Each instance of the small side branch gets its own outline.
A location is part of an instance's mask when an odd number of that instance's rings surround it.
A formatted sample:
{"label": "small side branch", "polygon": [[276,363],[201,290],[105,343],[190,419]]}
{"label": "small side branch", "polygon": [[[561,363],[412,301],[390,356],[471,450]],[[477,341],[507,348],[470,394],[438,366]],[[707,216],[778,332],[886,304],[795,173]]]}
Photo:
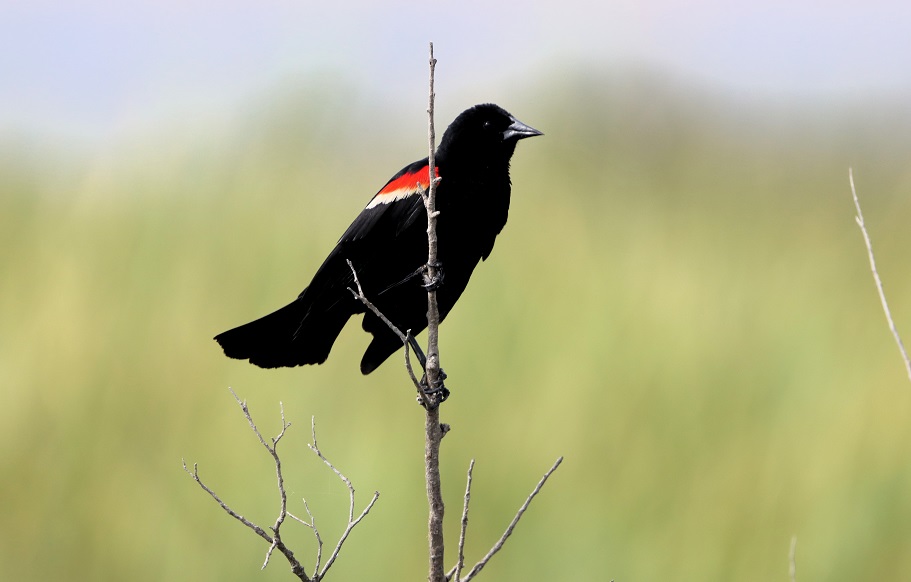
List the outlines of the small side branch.
{"label": "small side branch", "polygon": [[864,220],[854,183],[853,174],[853,169],[849,168],[849,178],[853,200],[857,212],[855,220],[861,230],[868,253],[869,260],[874,280],[880,299],[887,322],[898,347],[902,358],[904,362],[909,381],[911,381],[911,361],[905,348],[896,326],[887,302],[882,282],[879,276],[872,247],[872,243],[865,226]]}
{"label": "small side branch", "polygon": [[[546,472],[519,509],[501,537],[484,557],[478,562],[474,566],[464,578],[459,578],[455,575],[460,568],[458,564],[445,578],[454,582],[467,582],[474,578],[484,567],[496,553],[500,551],[512,533],[521,518],[530,505],[533,500],[541,490],[548,479],[557,469],[563,461],[562,455],[555,462],[550,469]],[[467,520],[467,510],[463,519]],[[466,508],[468,501],[466,497]],[[467,525],[463,523],[463,528]]]}
{"label": "small side branch", "polygon": [[271,536],[262,528],[237,513],[224,502],[207,486],[199,478],[197,466],[195,463],[192,473],[183,462],[184,470],[230,515],[252,530],[270,544],[266,554],[262,569],[266,568],[273,553],[277,549],[289,562],[292,571],[302,582],[315,582],[319,580],[308,577],[304,568],[296,558],[292,550],[285,545],[281,538],[280,529],[287,515],[287,496],[284,484],[280,457],[276,451],[279,442],[291,424],[285,420],[283,409],[280,402],[281,409],[282,427],[278,435],[270,439],[271,445],[265,439],[254,422],[247,406],[246,401],[242,401],[232,389],[232,394],[240,407],[251,428],[261,443],[267,450],[275,463],[277,480],[280,497],[280,510],[275,522],[270,528],[272,532]]}
{"label": "small side branch", "polygon": [[317,569],[318,573],[315,577],[315,581],[322,579],[335,561],[350,533],[366,516],[379,498],[379,492],[375,491],[370,501],[357,518],[354,517],[355,505],[355,490],[350,480],[341,473],[322,453],[318,447],[316,438],[315,425],[315,417],[311,418],[311,427],[313,442],[307,446],[344,482],[349,492],[349,512],[347,525],[328,560],[325,566],[321,571]]}
{"label": "small side branch", "polygon": [[464,549],[468,522],[468,518],[470,499],[473,471],[475,460],[471,459],[467,473],[466,488],[464,499],[459,538],[457,563],[454,570],[454,574],[447,575],[447,579],[459,580],[464,564]]}
{"label": "small side branch", "polygon": [[273,538],[266,533],[261,527],[251,522],[228,506],[213,490],[203,483],[198,473],[198,464],[194,462],[192,472],[188,467],[185,460],[181,460],[183,468],[198,485],[216,501],[219,505],[227,514],[236,519],[244,525],[252,530],[270,544],[273,544]]}
{"label": "small side branch", "polygon": [[305,510],[310,520],[309,522],[303,520],[290,512],[288,512],[288,517],[293,519],[312,530],[317,542],[317,555],[313,571],[318,573],[320,570],[320,566],[322,558],[323,542],[316,524],[315,519],[309,507],[309,505],[306,499],[302,499]]}
{"label": "small side branch", "polygon": [[[309,522],[294,515],[287,510],[287,496],[282,471],[281,461],[276,449],[279,442],[291,424],[285,418],[281,407],[282,428],[278,435],[268,441],[264,438],[253,420],[246,403],[230,390],[254,433],[273,458],[275,464],[280,500],[279,514],[274,524],[270,527],[271,533],[240,515],[224,502],[212,489],[201,481],[196,463],[191,471],[183,461],[183,468],[198,485],[216,501],[224,511],[263,538],[269,545],[262,568],[266,568],[274,551],[278,550],[289,562],[292,572],[303,582],[320,582],[337,558],[343,545],[351,532],[367,515],[378,499],[379,493],[375,491],[371,500],[360,514],[355,518],[355,491],[351,481],[340,472],[320,451],[316,443],[315,421],[311,424],[313,443],[309,447],[345,484],[349,491],[350,503],[346,528],[325,565],[321,568],[323,542],[308,504],[303,500],[305,510],[309,518]],[[316,560],[312,578],[307,575],[304,568],[282,540],[280,530],[286,518],[297,521],[313,530],[318,546]]]}
{"label": "small side branch", "polygon": [[[345,259],[352,273],[354,281],[357,291],[348,287],[349,292],[368,309],[382,321],[404,344],[405,356],[405,366],[412,381],[425,408],[431,404],[430,398],[425,392],[420,382],[415,375],[411,362],[409,348],[412,345],[419,349],[418,345],[410,334],[410,332],[404,333],[373,304],[365,294],[362,287],[355,268],[351,260]],[[423,354],[419,354],[419,358],[423,359]]]}

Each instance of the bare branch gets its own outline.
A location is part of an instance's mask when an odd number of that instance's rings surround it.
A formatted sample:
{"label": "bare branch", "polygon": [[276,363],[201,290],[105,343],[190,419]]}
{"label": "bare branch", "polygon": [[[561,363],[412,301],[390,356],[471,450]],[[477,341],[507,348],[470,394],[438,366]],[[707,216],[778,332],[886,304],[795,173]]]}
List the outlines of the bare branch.
{"label": "bare branch", "polygon": [[274,549],[277,547],[278,539],[274,537],[272,543],[266,553],[265,559],[261,569],[265,569],[268,564]]}
{"label": "bare branch", "polygon": [[318,447],[315,429],[315,417],[311,417],[311,431],[313,440],[312,444],[307,445],[345,484],[349,492],[350,504],[348,521],[353,521],[354,501],[355,491],[350,480],[341,473],[322,453]]}
{"label": "bare branch", "polygon": [[849,179],[854,202],[857,213],[855,219],[862,233],[867,248],[869,260],[874,280],[880,299],[887,322],[896,342],[904,362],[909,381],[911,381],[911,360],[908,355],[893,319],[892,315],[887,302],[882,282],[878,273],[872,246],[871,240],[866,229],[858,197],[856,193],[853,176],[853,169],[849,168]]}
{"label": "bare branch", "polygon": [[303,567],[294,555],[293,551],[282,542],[280,532],[281,526],[287,514],[287,496],[284,484],[280,459],[276,451],[277,445],[290,425],[285,419],[283,409],[280,402],[282,427],[278,435],[271,439],[271,446],[264,438],[253,420],[246,403],[231,389],[232,394],[240,407],[251,428],[261,443],[265,447],[272,457],[276,467],[277,482],[281,501],[279,514],[275,522],[270,528],[274,532],[271,536],[260,527],[238,514],[224,502],[208,487],[199,478],[196,464],[192,472],[183,464],[185,471],[230,515],[251,529],[270,544],[266,553],[262,569],[267,566],[274,550],[278,549],[285,557],[291,566],[292,571],[302,582],[311,582]]}
{"label": "bare branch", "polygon": [[409,347],[412,337],[409,331],[404,333],[393,323],[366,297],[351,259],[345,259],[352,273],[357,290],[348,287],[349,292],[383,322],[391,331],[397,335],[404,345],[405,353],[405,365],[411,379],[417,390],[419,397],[426,407],[431,404],[429,397],[424,391],[414,372],[410,359]]}
{"label": "bare branch", "polygon": [[[429,45],[429,79],[428,120],[428,170],[429,186],[423,199],[427,216],[428,252],[428,260],[425,273],[425,281],[428,291],[427,330],[427,357],[425,372],[428,386],[432,390],[442,386],[440,358],[438,344],[440,317],[436,288],[440,275],[440,265],[438,255],[437,219],[440,214],[436,206],[436,191],[441,178],[436,177],[435,152],[435,135],[434,112],[435,103],[434,78],[436,61],[433,51],[432,41]],[[432,406],[438,406],[441,399],[433,398]]]}
{"label": "bare branch", "polygon": [[[435,60],[432,41],[429,45],[429,89],[428,118],[428,169],[429,187],[424,201],[427,216],[428,256],[426,279],[428,294],[427,327],[427,355],[425,374],[428,388],[432,391],[442,387],[438,338],[440,318],[435,284],[439,279],[437,224],[436,196],[437,184],[435,167],[434,82]],[[429,508],[428,527],[429,557],[428,582],[442,582],[445,578],[443,522],[444,514],[439,463],[440,446],[443,434],[440,421],[439,406],[442,399],[440,392],[436,392],[425,407],[425,477]]]}
{"label": "bare branch", "polygon": [[[307,445],[345,484],[349,491],[349,513],[347,525],[336,546],[322,570],[315,574],[314,579],[317,581],[323,578],[338,556],[345,541],[353,529],[370,511],[378,499],[380,493],[376,490],[371,500],[357,518],[354,517],[355,501],[355,490],[350,480],[341,473],[322,453],[318,447],[315,428],[315,417],[312,417],[311,427],[313,443]],[[316,531],[311,513],[311,527]],[[309,508],[307,509],[309,515]]]}
{"label": "bare branch", "polygon": [[[325,566],[320,569],[322,561],[323,541],[317,528],[314,517],[306,500],[302,500],[310,521],[308,522],[287,511],[287,494],[285,489],[280,459],[276,449],[278,444],[291,422],[286,421],[281,403],[282,428],[278,435],[271,439],[271,444],[264,438],[253,420],[246,403],[231,390],[232,394],[242,410],[252,430],[273,458],[276,468],[277,482],[281,500],[279,516],[271,527],[272,535],[234,511],[200,480],[195,463],[192,471],[183,463],[184,470],[221,506],[223,510],[262,537],[269,545],[262,568],[267,566],[272,555],[277,549],[288,561],[294,574],[303,582],[320,582],[336,559],[344,543],[351,532],[367,515],[378,499],[379,493],[375,492],[371,500],[358,517],[354,517],[355,492],[351,481],[340,472],[332,463],[327,460],[318,447],[316,438],[315,419],[311,421],[313,444],[307,446],[344,482],[350,493],[350,504],[346,528]],[[298,522],[313,530],[317,543],[317,552],[313,578],[308,577],[304,568],[295,557],[291,549],[286,546],[281,538],[280,529],[286,517]]]}
{"label": "bare branch", "polygon": [[520,508],[502,536],[491,549],[472,569],[464,579],[455,582],[467,582],[480,572],[490,559],[501,549],[528,507],[537,494],[538,494],[552,473],[559,467],[563,460],[562,455],[556,461],[551,468],[547,471]]}
{"label": "bare branch", "polygon": [[370,501],[358,517],[352,521],[350,521],[329,558],[325,566],[319,575],[319,579],[323,578],[338,556],[344,543],[355,526],[357,526],[361,521],[369,512],[379,498],[379,492],[375,491]]}
{"label": "bare branch", "polygon": [[[265,557],[262,569],[265,569],[274,550],[285,545],[281,544],[280,529],[287,514],[287,495],[284,484],[280,458],[276,451],[277,444],[284,435],[286,430],[291,425],[285,419],[282,402],[280,402],[280,411],[282,422],[282,428],[278,435],[271,439],[272,445],[268,444],[255,424],[249,411],[246,401],[242,401],[233,390],[229,389],[243,412],[251,428],[273,458],[276,468],[276,474],[280,498],[280,510],[275,522],[270,528],[275,534]],[[281,550],[286,556],[291,555],[290,561],[293,557],[291,549]]]}
{"label": "bare branch", "polygon": [[305,521],[288,511],[288,517],[292,518],[312,530],[317,542],[317,551],[316,562],[313,570],[315,573],[319,573],[321,564],[323,545],[323,541],[316,526],[315,519],[310,509],[306,499],[302,499],[306,511],[310,519],[310,522]]}
{"label": "bare branch", "polygon": [[352,273],[357,290],[356,292],[352,288],[348,287],[349,292],[353,294],[354,298],[360,301],[390,329],[406,346],[408,342],[407,336],[378,309],[365,295],[355,268],[351,260],[345,259]]}
{"label": "bare branch", "polygon": [[266,541],[272,545],[273,539],[260,527],[237,513],[226,504],[215,492],[202,482],[198,474],[198,465],[194,463],[192,473],[188,468],[186,462],[182,459],[183,468],[190,476],[193,480],[197,482],[201,488],[213,498],[225,512],[242,523],[244,525],[252,530]]}
{"label": "bare branch", "polygon": [[464,550],[468,520],[468,516],[472,481],[473,469],[476,460],[471,459],[467,473],[466,486],[460,530],[460,535],[458,545],[458,552],[457,563],[453,572],[447,575],[447,579],[458,581],[461,575],[461,572],[464,566]]}

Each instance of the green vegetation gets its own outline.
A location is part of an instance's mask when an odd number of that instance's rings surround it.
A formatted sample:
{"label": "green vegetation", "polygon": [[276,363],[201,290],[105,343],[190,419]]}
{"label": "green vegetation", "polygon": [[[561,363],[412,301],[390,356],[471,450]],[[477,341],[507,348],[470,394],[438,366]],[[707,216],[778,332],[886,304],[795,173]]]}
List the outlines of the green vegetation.
{"label": "green vegetation", "polygon": [[[747,581],[786,580],[790,535],[798,535],[798,580],[908,580],[911,563],[911,391],[878,304],[850,199],[846,168],[852,164],[896,320],[911,341],[911,170],[911,114],[885,103],[862,103],[855,107],[773,107],[630,78],[580,82],[528,91],[538,100],[504,104],[547,136],[520,146],[514,162],[511,222],[441,332],[443,360],[454,393],[442,414],[454,427],[442,446],[451,563],[468,460],[477,457],[468,560],[477,559],[497,537],[542,472],[562,453],[567,459],[483,577],[490,580]],[[199,464],[201,477],[244,515],[265,525],[278,508],[271,462],[250,432],[226,387],[245,397],[265,434],[279,431],[278,400],[293,423],[282,444],[293,508],[306,496],[328,541],[342,531],[348,493],[306,448],[311,414],[317,419],[321,448],[354,482],[362,505],[377,488],[381,500],[350,538],[331,579],[418,580],[426,571],[422,419],[405,374],[393,361],[365,380],[356,368],[367,338],[351,323],[323,367],[268,372],[223,358],[211,336],[280,305],[298,293],[355,213],[392,172],[423,152],[424,134],[404,135],[363,99],[340,102],[329,89],[319,95],[288,95],[228,128],[174,128],[93,157],[78,157],[35,142],[5,142],[0,157],[0,495],[0,580],[289,580],[280,556],[260,574],[265,544],[222,513],[180,469],[181,457]],[[289,523],[290,539],[310,567],[311,535]]]}

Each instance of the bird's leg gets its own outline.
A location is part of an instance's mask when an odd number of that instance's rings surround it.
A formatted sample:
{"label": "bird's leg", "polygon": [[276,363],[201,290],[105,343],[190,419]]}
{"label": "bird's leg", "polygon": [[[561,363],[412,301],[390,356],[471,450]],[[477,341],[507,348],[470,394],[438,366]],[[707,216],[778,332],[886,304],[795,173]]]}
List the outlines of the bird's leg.
{"label": "bird's leg", "polygon": [[[432,388],[428,384],[426,372],[423,375],[420,384],[422,388],[422,392],[430,398],[432,406],[437,406],[448,398],[450,391],[445,387],[444,382],[447,376],[444,371],[440,369],[438,382]],[[418,360],[422,370],[426,370],[426,357],[420,345],[408,329],[406,336],[408,343]],[[424,399],[419,397],[418,400],[419,404],[424,405]]]}
{"label": "bird's leg", "polygon": [[[423,282],[422,287],[428,291],[436,291],[443,285],[444,279],[444,272],[442,268],[442,263],[437,262],[431,265],[430,264],[422,266],[423,278]],[[429,273],[430,271],[430,267],[432,267],[436,270],[436,274],[434,277],[430,277]]]}
{"label": "bird's leg", "polygon": [[[421,383],[424,394],[429,397],[431,405],[435,407],[445,401],[450,395],[450,391],[445,387],[444,382],[447,376],[444,371],[440,368],[438,378],[434,385],[430,387],[426,374],[422,378]],[[444,271],[440,262],[429,263],[423,267],[423,278],[424,282],[422,287],[429,292],[438,290],[443,284],[444,280]],[[435,271],[435,275],[431,278],[430,271],[432,267]]]}
{"label": "bird's leg", "polygon": [[410,329],[406,333],[406,337],[411,348],[418,360],[420,364],[422,370],[426,370],[426,357],[421,347],[413,335],[411,335]]}

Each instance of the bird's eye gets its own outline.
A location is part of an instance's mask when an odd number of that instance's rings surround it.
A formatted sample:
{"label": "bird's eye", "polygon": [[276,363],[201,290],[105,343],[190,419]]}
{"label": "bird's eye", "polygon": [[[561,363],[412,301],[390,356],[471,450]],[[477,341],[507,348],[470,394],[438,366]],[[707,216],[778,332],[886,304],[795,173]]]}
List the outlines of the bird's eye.
{"label": "bird's eye", "polygon": [[492,126],[492,122],[488,120],[489,121],[484,121],[483,126],[484,129],[486,130],[490,130]]}

